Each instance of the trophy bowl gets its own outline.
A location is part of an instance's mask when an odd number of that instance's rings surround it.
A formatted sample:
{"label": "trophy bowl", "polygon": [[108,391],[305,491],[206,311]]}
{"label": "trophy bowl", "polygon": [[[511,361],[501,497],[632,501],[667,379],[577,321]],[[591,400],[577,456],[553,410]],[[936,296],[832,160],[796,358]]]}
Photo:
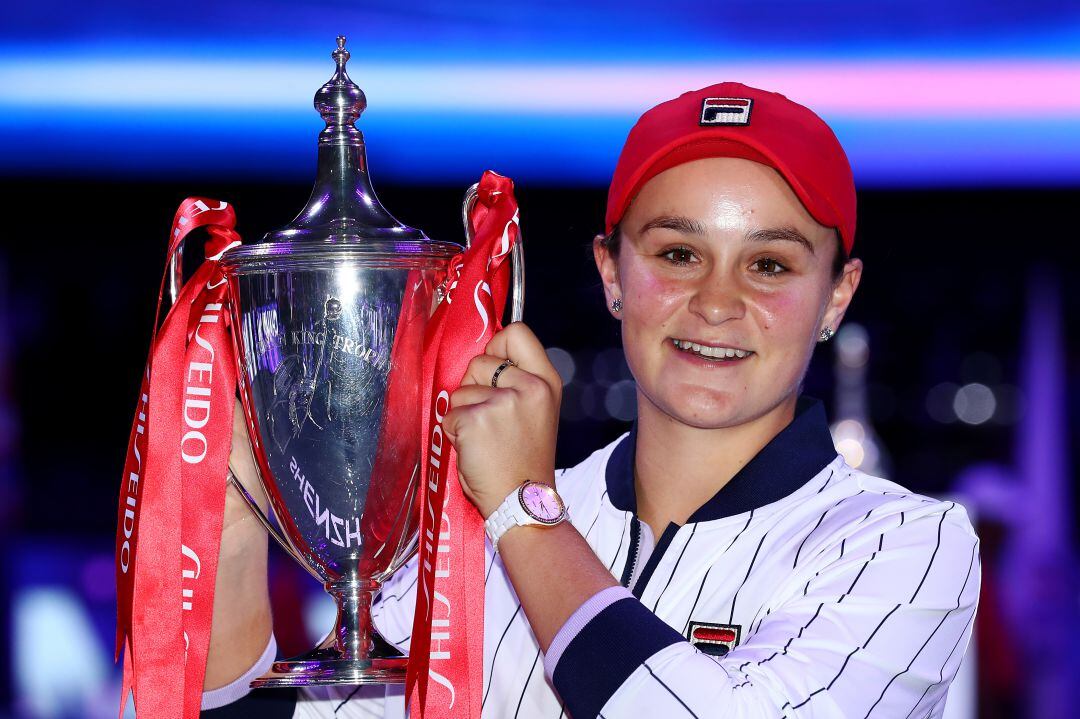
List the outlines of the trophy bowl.
{"label": "trophy bowl", "polygon": [[431,243],[407,253],[407,243],[368,242],[363,245],[311,243],[256,245],[231,251],[225,260],[230,285],[242,400],[259,474],[289,552],[321,581],[338,605],[336,628],[314,651],[300,658],[275,663],[270,674],[255,681],[256,686],[403,682],[406,659],[374,635],[369,613],[374,592],[415,551],[419,519],[418,487],[421,452],[421,410],[419,375],[423,335],[436,288],[448,260],[461,247]]}

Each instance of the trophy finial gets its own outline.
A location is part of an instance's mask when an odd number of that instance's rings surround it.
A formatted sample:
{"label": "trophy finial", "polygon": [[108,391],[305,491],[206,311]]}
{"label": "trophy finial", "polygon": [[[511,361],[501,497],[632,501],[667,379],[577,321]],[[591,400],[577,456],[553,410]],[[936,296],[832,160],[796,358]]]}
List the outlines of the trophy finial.
{"label": "trophy finial", "polygon": [[336,62],[340,72],[345,72],[345,65],[352,55],[345,49],[346,37],[344,36],[337,36],[336,40],[337,44],[337,48],[331,55]]}
{"label": "trophy finial", "polygon": [[346,70],[346,64],[352,55],[345,48],[346,36],[336,36],[337,48],[330,54],[336,64],[336,70],[332,78],[317,91],[314,100],[314,106],[326,123],[326,127],[320,134],[320,143],[350,143],[362,142],[362,135],[353,125],[366,108],[366,98],[362,90],[350,79]]}
{"label": "trophy finial", "polygon": [[[421,231],[402,224],[380,204],[371,183],[363,134],[354,124],[366,107],[365,94],[350,78],[345,68],[351,53],[345,49],[346,36],[336,36],[336,47],[330,55],[337,65],[334,74],[315,94],[314,106],[327,125],[318,135],[318,161],[315,184],[307,203],[298,216],[287,225],[266,235],[264,239],[269,242],[329,241],[377,243],[386,241],[393,243],[397,255],[407,250],[401,243],[416,243],[417,249],[433,244]],[[324,309],[331,320],[341,309],[330,303]]]}

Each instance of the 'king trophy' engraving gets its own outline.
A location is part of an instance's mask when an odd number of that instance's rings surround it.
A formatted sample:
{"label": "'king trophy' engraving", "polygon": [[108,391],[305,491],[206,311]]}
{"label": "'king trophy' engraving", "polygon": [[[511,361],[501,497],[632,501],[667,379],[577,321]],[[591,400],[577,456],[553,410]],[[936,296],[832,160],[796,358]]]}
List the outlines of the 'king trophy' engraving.
{"label": "'king trophy' engraving", "polygon": [[[349,425],[377,411],[382,390],[371,385],[384,379],[388,371],[388,349],[377,346],[385,330],[385,324],[377,307],[361,306],[349,327],[345,326],[342,302],[330,296],[324,303],[322,319],[312,328],[283,331],[261,345],[264,352],[282,352],[281,359],[273,371],[273,399],[267,411],[267,419],[275,443],[282,452],[309,427],[321,432],[336,424],[347,435]],[[373,341],[366,342],[355,334],[356,329],[373,336]]]}

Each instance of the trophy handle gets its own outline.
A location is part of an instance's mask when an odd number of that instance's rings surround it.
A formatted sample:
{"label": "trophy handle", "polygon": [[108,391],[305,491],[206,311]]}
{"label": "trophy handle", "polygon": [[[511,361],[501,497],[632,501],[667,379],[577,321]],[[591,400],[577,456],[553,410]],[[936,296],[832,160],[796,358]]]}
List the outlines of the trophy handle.
{"label": "trophy handle", "polygon": [[170,272],[169,291],[172,305],[174,304],[183,285],[183,248],[187,238],[183,238],[177,246],[170,257],[169,262]]}
{"label": "trophy handle", "polygon": [[270,520],[230,467],[227,472],[228,481],[237,489],[247,505],[272,538],[312,576],[321,583],[325,582],[324,578],[314,572],[287,540],[281,532]]}
{"label": "trophy handle", "polygon": [[[518,232],[518,237],[511,251],[512,272],[511,291],[511,322],[521,321],[523,317],[524,293],[524,275],[523,242],[522,234],[519,225]],[[466,192],[462,208],[462,215],[467,249],[471,244],[473,233],[469,219],[470,214],[478,198],[478,183],[474,183]]]}

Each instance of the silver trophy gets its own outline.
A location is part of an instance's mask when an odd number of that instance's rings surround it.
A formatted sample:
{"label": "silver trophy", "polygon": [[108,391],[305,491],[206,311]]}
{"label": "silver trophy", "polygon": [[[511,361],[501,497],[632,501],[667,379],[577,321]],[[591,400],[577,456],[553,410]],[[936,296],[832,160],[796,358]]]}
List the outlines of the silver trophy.
{"label": "silver trophy", "polygon": [[[321,583],[338,604],[335,629],[310,653],[274,664],[269,674],[252,682],[259,687],[404,682],[407,659],[374,632],[369,610],[379,586],[416,552],[419,520],[422,396],[418,378],[425,325],[443,295],[441,284],[452,256],[463,250],[458,243],[432,241],[419,230],[401,224],[382,207],[371,186],[362,132],[353,125],[366,107],[365,95],[346,73],[345,37],[337,38],[336,73],[315,95],[314,104],[327,125],[319,134],[317,179],[307,205],[288,226],[267,234],[261,242],[232,249],[222,259],[230,285],[241,395],[258,470],[276,520],[276,527],[232,476],[253,509],[277,541]],[[524,294],[520,242],[513,250],[512,319],[520,319]],[[475,200],[475,186],[465,195],[464,217]],[[174,281],[180,270],[180,256],[173,257]]]}

